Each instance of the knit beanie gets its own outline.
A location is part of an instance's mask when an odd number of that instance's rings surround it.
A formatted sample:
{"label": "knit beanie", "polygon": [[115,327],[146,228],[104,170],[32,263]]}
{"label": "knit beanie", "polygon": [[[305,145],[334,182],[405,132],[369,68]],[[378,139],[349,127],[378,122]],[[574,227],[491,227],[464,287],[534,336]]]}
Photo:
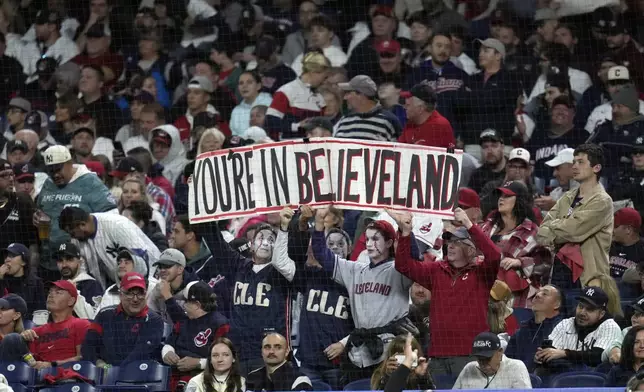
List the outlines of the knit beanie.
{"label": "knit beanie", "polygon": [[612,104],[620,104],[625,106],[632,110],[635,113],[639,113],[639,96],[637,91],[633,85],[626,85],[612,95]]}

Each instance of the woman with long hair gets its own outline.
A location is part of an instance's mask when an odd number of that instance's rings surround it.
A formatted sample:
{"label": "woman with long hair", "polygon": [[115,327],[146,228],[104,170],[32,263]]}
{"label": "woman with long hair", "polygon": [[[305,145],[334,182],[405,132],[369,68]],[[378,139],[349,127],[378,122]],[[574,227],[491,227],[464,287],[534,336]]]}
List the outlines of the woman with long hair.
{"label": "woman with long hair", "polygon": [[157,223],[162,233],[166,236],[166,221],[162,214],[156,209],[157,205],[148,198],[146,191],[146,187],[145,183],[135,176],[130,176],[125,179],[121,185],[122,193],[118,205],[119,212],[122,214],[125,209],[129,207],[132,202],[137,201],[145,201],[153,208],[152,217],[152,221]]}
{"label": "woman with long hair", "polygon": [[613,366],[608,375],[604,386],[609,387],[622,387],[626,385],[631,377],[638,373],[644,363],[644,326],[633,326],[628,332],[624,338],[622,345],[620,363]]}
{"label": "woman with long hair", "polygon": [[502,258],[497,278],[507,284],[510,288],[514,298],[512,306],[517,307],[529,307],[530,278],[534,268],[534,259],[528,256],[531,250],[537,246],[536,237],[538,228],[532,207],[532,200],[526,185],[519,181],[512,181],[497,189],[499,196],[496,210],[492,211],[481,225],[482,230],[502,250]]}
{"label": "woman with long hair", "polygon": [[608,297],[607,311],[615,320],[620,326],[624,327],[625,322],[624,317],[619,290],[615,279],[607,274],[597,274],[588,280],[587,286],[594,286],[602,288],[604,290]]}
{"label": "woman with long hair", "polygon": [[207,152],[215,151],[221,149],[225,141],[226,137],[219,129],[215,128],[209,128],[205,129],[198,139],[197,149],[196,152],[196,156],[202,153]]}
{"label": "woman with long hair", "polygon": [[[371,377],[371,386],[372,390],[383,390],[386,385],[391,375],[402,363],[406,352],[405,348],[408,336],[399,335],[389,345],[387,352],[387,359],[378,366]],[[403,390],[428,390],[436,388],[429,372],[427,366],[420,366],[427,360],[424,358],[417,358],[418,366],[408,375],[406,386]],[[422,349],[416,339],[412,337],[410,341],[412,352],[421,353]]]}
{"label": "woman with long hair", "polygon": [[240,375],[238,354],[232,342],[228,338],[220,337],[215,339],[209,349],[210,357],[203,372],[191,379],[187,385],[186,390],[192,392],[241,392],[246,390],[245,382],[245,378]]}
{"label": "woman with long hair", "polygon": [[270,106],[272,102],[272,97],[269,93],[261,92],[262,86],[262,78],[258,71],[246,71],[241,74],[238,81],[238,89],[242,99],[238,105],[232,111],[230,122],[230,127],[233,135],[245,137],[246,130],[250,127],[250,117],[251,109],[257,105],[261,105]]}

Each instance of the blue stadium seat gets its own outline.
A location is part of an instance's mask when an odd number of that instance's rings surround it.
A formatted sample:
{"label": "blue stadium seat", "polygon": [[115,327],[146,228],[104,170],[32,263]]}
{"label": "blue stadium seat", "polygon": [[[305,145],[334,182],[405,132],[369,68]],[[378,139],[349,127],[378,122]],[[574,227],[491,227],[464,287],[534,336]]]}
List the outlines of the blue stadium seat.
{"label": "blue stadium seat", "polygon": [[12,384],[33,385],[35,384],[37,376],[37,371],[29,366],[23,362],[0,362],[0,374],[2,374],[6,377],[8,382]]}
{"label": "blue stadium seat", "polygon": [[[88,379],[93,380],[95,385],[101,384],[103,379],[103,375],[102,368],[98,368],[92,363],[88,361],[76,361],[74,362],[70,362],[60,365],[60,367],[69,369],[73,370],[78,373],[82,376]],[[46,375],[57,375],[57,368],[46,368],[41,370],[38,379],[43,382]]]}
{"label": "blue stadium seat", "polygon": [[31,392],[29,391],[33,390],[25,385],[17,383],[9,383],[9,385],[13,390],[15,392]]}
{"label": "blue stadium seat", "polygon": [[332,387],[328,384],[320,381],[316,381],[312,382],[313,391],[320,391],[318,392],[328,391],[332,391]]}
{"label": "blue stadium seat", "polygon": [[433,376],[433,379],[437,389],[443,390],[452,389],[457,378],[457,376],[446,374],[441,374]]}
{"label": "blue stadium seat", "polygon": [[84,383],[68,383],[51,387],[50,388],[40,389],[39,392],[95,392],[98,390],[94,386]]}
{"label": "blue stadium seat", "polygon": [[550,388],[564,388],[579,387],[577,388],[586,387],[603,387],[606,379],[606,375],[592,371],[583,371],[579,372],[569,372],[558,375],[553,378],[551,384]]}
{"label": "blue stadium seat", "polygon": [[540,377],[534,374],[529,374],[531,382],[531,383],[533,389],[540,388],[542,384],[542,381]]}
{"label": "blue stadium seat", "polygon": [[35,327],[35,326],[32,320],[23,320],[23,326],[25,330],[32,329]]}
{"label": "blue stadium seat", "polygon": [[344,391],[369,391],[372,389],[371,386],[371,379],[362,379],[351,382],[344,387]]}
{"label": "blue stadium seat", "polygon": [[110,368],[106,377],[105,384],[99,386],[101,391],[126,391],[145,390],[153,392],[169,391],[170,372],[170,368],[155,361],[133,361],[119,367]]}
{"label": "blue stadium seat", "polygon": [[513,310],[513,314],[516,319],[520,323],[527,321],[533,316],[533,313],[531,309],[519,307],[514,307]]}

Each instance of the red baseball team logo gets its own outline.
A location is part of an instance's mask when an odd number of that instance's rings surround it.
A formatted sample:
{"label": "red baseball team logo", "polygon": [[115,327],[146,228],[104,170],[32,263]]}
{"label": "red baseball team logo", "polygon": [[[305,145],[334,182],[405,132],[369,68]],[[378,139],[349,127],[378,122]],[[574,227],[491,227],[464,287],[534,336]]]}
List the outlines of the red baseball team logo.
{"label": "red baseball team logo", "polygon": [[202,347],[208,344],[208,340],[212,332],[211,328],[209,328],[204,331],[200,332],[196,335],[194,339],[194,343],[196,347]]}
{"label": "red baseball team logo", "polygon": [[424,225],[419,228],[420,233],[425,234],[429,233],[431,231],[432,223],[431,223]]}

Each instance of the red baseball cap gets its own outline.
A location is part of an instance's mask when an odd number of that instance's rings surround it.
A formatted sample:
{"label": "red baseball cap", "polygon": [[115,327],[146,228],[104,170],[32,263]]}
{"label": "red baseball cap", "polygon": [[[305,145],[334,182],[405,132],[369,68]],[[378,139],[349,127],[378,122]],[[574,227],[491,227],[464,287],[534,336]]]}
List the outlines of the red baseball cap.
{"label": "red baseball cap", "polygon": [[105,173],[105,168],[101,162],[97,161],[85,161],[85,166],[91,171],[95,173],[100,177],[102,177]]}
{"label": "red baseball cap", "polygon": [[68,292],[72,297],[76,299],[78,296],[78,292],[74,284],[67,280],[59,280],[51,283],[53,285],[59,288]]}
{"label": "red baseball cap", "polygon": [[389,222],[382,220],[375,220],[369,225],[373,228],[377,229],[382,233],[386,240],[396,240],[396,231],[393,226]]}
{"label": "red baseball cap", "polygon": [[373,18],[376,16],[381,15],[390,18],[396,18],[394,11],[392,7],[387,5],[378,5],[372,10],[371,14],[371,18]]}
{"label": "red baseball cap", "polygon": [[461,208],[480,208],[480,198],[478,194],[473,189],[469,188],[460,188],[458,194],[458,203]]}
{"label": "red baseball cap", "polygon": [[380,54],[384,53],[388,53],[397,54],[401,52],[401,46],[399,42],[395,40],[383,40],[376,43],[375,46],[376,51]]}
{"label": "red baseball cap", "polygon": [[124,275],[121,281],[120,286],[122,290],[127,291],[133,288],[140,288],[146,291],[147,285],[145,279],[140,273],[134,272],[129,272]]}
{"label": "red baseball cap", "polygon": [[617,211],[614,216],[614,227],[625,225],[633,227],[637,229],[641,228],[642,222],[642,218],[638,211],[632,208],[625,207],[627,208],[622,208]]}

